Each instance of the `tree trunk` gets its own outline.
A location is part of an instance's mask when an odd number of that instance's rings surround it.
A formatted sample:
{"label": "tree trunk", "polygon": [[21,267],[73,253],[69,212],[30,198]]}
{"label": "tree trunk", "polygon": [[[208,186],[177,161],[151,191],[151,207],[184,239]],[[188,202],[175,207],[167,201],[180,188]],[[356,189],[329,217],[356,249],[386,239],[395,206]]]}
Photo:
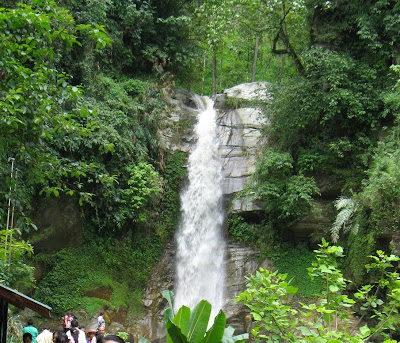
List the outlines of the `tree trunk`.
{"label": "tree trunk", "polygon": [[212,97],[215,97],[216,95],[216,79],[217,67],[217,63],[216,52],[214,48],[213,50],[212,63]]}
{"label": "tree trunk", "polygon": [[202,81],[202,93],[204,93],[205,78],[206,68],[206,53],[204,53],[203,66]]}
{"label": "tree trunk", "polygon": [[251,82],[255,82],[256,73],[257,67],[258,54],[259,46],[259,36],[256,36],[256,38],[254,50],[254,55],[253,64],[252,75]]}
{"label": "tree trunk", "polygon": [[222,91],[222,87],[223,73],[223,59],[221,56],[220,61],[220,76],[219,85],[219,89],[220,93]]}
{"label": "tree trunk", "polygon": [[281,60],[280,67],[278,74],[280,77],[283,73],[283,69],[285,64],[285,59],[286,55],[282,54],[281,56]]}
{"label": "tree trunk", "polygon": [[[285,19],[290,11],[290,8],[285,14],[285,9],[283,6],[284,15],[280,23],[280,27],[273,41],[273,45],[272,52],[276,54],[287,54],[292,57],[294,64],[300,75],[304,75],[304,68],[300,59],[296,52],[290,43],[289,39],[284,28],[285,24]],[[284,44],[284,49],[278,49],[278,41],[280,41]]]}

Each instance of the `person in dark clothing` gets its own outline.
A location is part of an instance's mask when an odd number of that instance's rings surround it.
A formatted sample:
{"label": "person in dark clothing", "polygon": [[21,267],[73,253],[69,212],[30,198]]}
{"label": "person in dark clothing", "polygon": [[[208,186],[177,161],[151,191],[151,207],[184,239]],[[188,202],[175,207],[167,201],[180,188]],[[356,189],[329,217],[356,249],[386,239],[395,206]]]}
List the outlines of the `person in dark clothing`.
{"label": "person in dark clothing", "polygon": [[27,332],[26,331],[23,335],[23,343],[32,343],[32,337],[31,333]]}

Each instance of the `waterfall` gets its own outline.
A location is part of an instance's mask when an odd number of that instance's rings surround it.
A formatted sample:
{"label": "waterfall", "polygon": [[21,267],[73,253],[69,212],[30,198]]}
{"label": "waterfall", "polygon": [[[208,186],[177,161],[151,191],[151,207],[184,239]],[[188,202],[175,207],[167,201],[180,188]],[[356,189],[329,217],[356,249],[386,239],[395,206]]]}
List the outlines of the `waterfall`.
{"label": "waterfall", "polygon": [[222,232],[222,226],[224,217],[222,209],[222,166],[218,151],[218,142],[216,118],[216,112],[213,107],[213,100],[203,97],[195,99],[199,109],[198,122],[195,128],[195,134],[197,138],[197,142],[189,157],[188,168],[188,184],[181,194],[181,206],[182,218],[177,234],[177,281],[175,285],[175,296],[174,307],[176,312],[183,305],[193,308],[202,299],[208,300],[212,306],[212,319],[224,305],[224,282],[225,278],[224,267],[225,244]]}

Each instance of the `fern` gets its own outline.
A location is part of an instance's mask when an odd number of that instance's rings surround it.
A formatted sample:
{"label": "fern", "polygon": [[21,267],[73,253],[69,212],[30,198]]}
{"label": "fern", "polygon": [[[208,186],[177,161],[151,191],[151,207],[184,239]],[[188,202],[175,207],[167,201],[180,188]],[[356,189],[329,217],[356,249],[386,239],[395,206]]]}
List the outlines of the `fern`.
{"label": "fern", "polygon": [[330,229],[332,241],[335,243],[339,240],[339,234],[341,230],[345,233],[351,230],[356,234],[358,230],[358,223],[354,223],[354,216],[357,211],[358,207],[358,203],[353,199],[348,197],[340,196],[335,202],[335,208],[339,211],[333,224],[332,228]]}

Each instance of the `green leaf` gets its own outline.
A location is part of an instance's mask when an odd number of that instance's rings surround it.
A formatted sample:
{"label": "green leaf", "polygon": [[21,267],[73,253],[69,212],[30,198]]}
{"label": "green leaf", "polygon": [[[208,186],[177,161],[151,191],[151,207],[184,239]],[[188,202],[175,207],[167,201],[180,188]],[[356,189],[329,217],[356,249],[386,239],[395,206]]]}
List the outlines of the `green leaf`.
{"label": "green leaf", "polygon": [[235,330],[234,329],[232,326],[228,326],[225,330],[222,339],[221,343],[239,343],[247,341],[249,339],[249,335],[247,334],[248,333],[244,334],[233,336]]}
{"label": "green leaf", "polygon": [[330,285],[329,288],[329,290],[333,293],[337,292],[339,289],[339,287],[335,285]]}
{"label": "green leaf", "polygon": [[294,295],[297,293],[298,289],[297,287],[291,286],[290,285],[286,287],[286,289],[289,295],[293,296]]}
{"label": "green leaf", "polygon": [[162,293],[163,298],[167,300],[170,308],[172,312],[172,315],[170,319],[172,319],[173,315],[173,308],[172,299],[174,294],[173,291],[169,290],[164,290]]}
{"label": "green leaf", "polygon": [[141,336],[140,335],[138,342],[139,343],[152,343],[150,341],[145,338]]}
{"label": "green leaf", "polygon": [[207,331],[206,336],[204,343],[216,343],[220,342],[223,336],[225,330],[226,318],[224,313],[221,309],[220,311],[214,320],[214,323],[210,330]]}
{"label": "green leaf", "polygon": [[186,307],[187,306],[182,306],[178,311],[178,312],[175,316],[172,321],[175,324],[180,328],[182,333],[186,336],[187,336],[189,327],[190,319],[190,315],[191,313],[190,308]]}
{"label": "green leaf", "polygon": [[205,300],[201,300],[196,306],[193,310],[191,315],[188,334],[187,337],[190,342],[198,342],[203,339],[206,332],[211,312],[211,304]]}
{"label": "green leaf", "polygon": [[371,332],[371,331],[366,324],[365,326],[363,326],[359,328],[360,332],[363,336],[366,336],[370,334]]}
{"label": "green leaf", "polygon": [[303,336],[312,336],[313,334],[313,332],[308,328],[304,326],[299,326],[298,328],[301,332]]}
{"label": "green leaf", "polygon": [[167,323],[165,324],[168,334],[174,343],[187,343],[189,342],[187,338],[182,333],[179,327],[177,326],[172,322],[168,319]]}

